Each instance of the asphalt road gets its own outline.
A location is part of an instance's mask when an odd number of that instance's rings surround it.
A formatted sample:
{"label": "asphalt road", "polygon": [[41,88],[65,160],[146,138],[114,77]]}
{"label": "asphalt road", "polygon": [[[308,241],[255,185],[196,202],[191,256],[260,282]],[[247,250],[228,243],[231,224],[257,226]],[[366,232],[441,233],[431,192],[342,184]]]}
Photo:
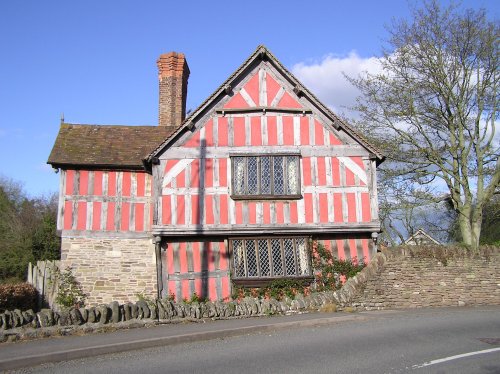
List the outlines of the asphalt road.
{"label": "asphalt road", "polygon": [[160,347],[45,365],[13,372],[18,373],[236,373],[404,373],[500,373],[500,307],[479,307],[475,308],[455,308],[384,312],[369,315],[367,319],[360,319],[329,325],[259,333],[213,340]]}

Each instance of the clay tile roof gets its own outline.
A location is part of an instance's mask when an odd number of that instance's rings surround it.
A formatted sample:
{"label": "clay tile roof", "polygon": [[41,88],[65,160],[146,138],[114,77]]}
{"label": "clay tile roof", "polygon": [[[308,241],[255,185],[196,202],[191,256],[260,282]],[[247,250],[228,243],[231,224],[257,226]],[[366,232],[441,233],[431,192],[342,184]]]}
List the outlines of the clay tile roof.
{"label": "clay tile roof", "polygon": [[86,125],[62,123],[56,140],[47,163],[55,167],[93,167],[117,169],[143,169],[142,160],[169,135],[173,132],[174,128],[170,127],[146,126]]}

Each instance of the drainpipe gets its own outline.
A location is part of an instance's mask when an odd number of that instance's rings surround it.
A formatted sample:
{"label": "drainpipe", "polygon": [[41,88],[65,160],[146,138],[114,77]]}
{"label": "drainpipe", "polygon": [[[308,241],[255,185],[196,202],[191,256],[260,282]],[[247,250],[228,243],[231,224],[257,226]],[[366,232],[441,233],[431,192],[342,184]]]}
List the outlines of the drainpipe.
{"label": "drainpipe", "polygon": [[162,242],[161,236],[156,236],[154,237],[155,247],[156,260],[157,280],[157,299],[161,299],[162,291],[163,291],[162,274],[161,248],[161,240]]}

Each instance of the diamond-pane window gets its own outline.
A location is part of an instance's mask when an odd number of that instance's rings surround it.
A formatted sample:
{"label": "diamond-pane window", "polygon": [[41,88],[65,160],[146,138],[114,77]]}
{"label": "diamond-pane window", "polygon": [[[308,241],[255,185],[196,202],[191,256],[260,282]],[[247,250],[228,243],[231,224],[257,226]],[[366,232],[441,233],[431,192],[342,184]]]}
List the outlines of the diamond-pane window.
{"label": "diamond-pane window", "polygon": [[230,243],[233,255],[232,260],[234,279],[243,279],[291,277],[296,277],[311,276],[311,270],[308,251],[308,242],[307,238],[301,237],[290,237],[287,238],[231,239]]}
{"label": "diamond-pane window", "polygon": [[233,186],[236,194],[245,194],[245,171],[246,165],[245,167],[246,162],[244,157],[234,157],[233,159],[234,171],[234,180],[235,182]]}
{"label": "diamond-pane window", "polygon": [[293,244],[294,244],[292,239],[286,239],[285,238],[284,243],[285,263],[286,275],[292,275],[296,274],[295,263],[295,257],[294,248]]}
{"label": "diamond-pane window", "polygon": [[232,172],[233,178],[232,185],[233,197],[240,198],[275,198],[277,197],[288,198],[292,197],[299,198],[300,192],[299,155],[270,155],[268,156],[235,156],[231,158],[232,162]]}
{"label": "diamond-pane window", "polygon": [[257,265],[257,259],[255,249],[255,242],[252,240],[246,240],[245,243],[246,250],[247,268],[248,275],[249,277],[253,277],[257,276],[258,272]]}
{"label": "diamond-pane window", "polygon": [[234,266],[234,270],[236,277],[241,277],[245,276],[246,272],[244,262],[245,257],[244,255],[243,244],[243,240],[233,240],[232,242]]}
{"label": "diamond-pane window", "polygon": [[258,240],[258,247],[259,259],[261,275],[264,276],[270,276],[270,271],[271,267],[270,265],[269,256],[268,241],[266,240]]}
{"label": "diamond-pane window", "polygon": [[291,156],[286,156],[287,164],[287,194],[298,194],[299,188],[298,181],[299,167],[298,158]]}
{"label": "diamond-pane window", "polygon": [[[267,156],[263,156],[265,157],[260,157],[261,167],[261,174],[264,175],[271,175],[271,157]],[[264,194],[271,194],[272,189],[271,188],[271,178],[269,177],[264,177],[266,178],[261,178],[261,193]]]}
{"label": "diamond-pane window", "polygon": [[258,170],[257,157],[248,157],[247,159],[248,171],[248,193],[251,194],[256,194],[259,192],[258,185]]}
{"label": "diamond-pane window", "polygon": [[307,242],[305,238],[299,238],[295,240],[296,250],[297,255],[298,253],[298,273],[301,275],[307,275],[309,271],[309,261],[307,249]]}
{"label": "diamond-pane window", "polygon": [[274,190],[276,194],[281,195],[285,194],[285,186],[284,169],[283,164],[284,158],[282,157],[274,157],[273,161],[274,179]]}
{"label": "diamond-pane window", "polygon": [[282,276],[283,274],[283,261],[281,247],[281,243],[282,241],[278,239],[272,239],[271,242],[272,256],[273,268],[273,272],[275,276]]}

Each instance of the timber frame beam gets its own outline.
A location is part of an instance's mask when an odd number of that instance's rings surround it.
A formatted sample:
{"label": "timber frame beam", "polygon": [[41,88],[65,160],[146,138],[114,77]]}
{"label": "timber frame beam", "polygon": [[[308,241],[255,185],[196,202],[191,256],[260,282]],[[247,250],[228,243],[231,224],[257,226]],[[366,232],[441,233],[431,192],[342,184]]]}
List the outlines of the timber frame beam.
{"label": "timber frame beam", "polygon": [[217,109],[215,113],[223,115],[230,114],[234,114],[257,113],[264,113],[262,114],[271,113],[285,113],[300,114],[304,115],[308,114],[312,114],[312,109],[294,108],[286,108],[263,106],[256,106],[258,107],[240,108],[233,108]]}
{"label": "timber frame beam", "polygon": [[202,226],[184,227],[154,225],[152,231],[153,235],[160,235],[172,237],[181,236],[226,236],[257,235],[273,236],[274,235],[299,235],[324,234],[347,233],[366,233],[371,235],[372,232],[380,232],[380,225],[379,222],[370,224],[358,224],[354,226],[352,223],[346,224],[324,225],[298,224],[300,225],[275,225],[271,224],[263,226],[245,226],[223,225],[216,227],[206,228]]}

